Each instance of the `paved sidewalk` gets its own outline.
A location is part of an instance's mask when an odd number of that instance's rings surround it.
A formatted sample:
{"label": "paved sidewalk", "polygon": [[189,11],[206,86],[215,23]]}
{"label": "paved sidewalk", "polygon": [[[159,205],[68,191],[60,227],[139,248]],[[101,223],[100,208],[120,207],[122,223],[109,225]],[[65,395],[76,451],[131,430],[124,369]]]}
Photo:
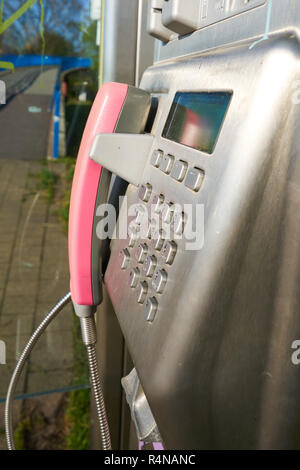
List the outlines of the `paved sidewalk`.
{"label": "paved sidewalk", "polygon": [[[39,181],[35,175],[40,173],[43,165],[38,161],[0,160],[0,340],[5,341],[7,350],[7,365],[0,365],[0,399],[4,397],[13,368],[27,340],[44,315],[69,289],[69,278],[67,256],[67,238],[62,225],[56,214],[57,208],[54,203],[49,205],[40,191],[35,190]],[[37,345],[23,375],[20,380],[17,391],[18,395],[33,393],[61,388],[72,384],[73,356],[72,331],[73,314],[69,305],[47,330],[44,336]],[[52,163],[55,172],[60,173],[64,172],[64,164]],[[4,424],[0,423],[0,432]]]}
{"label": "paved sidewalk", "polygon": [[[41,73],[41,67],[18,70],[13,74],[5,75],[4,80],[6,83],[8,95],[10,88],[14,89],[14,82],[24,74],[24,87],[27,83],[28,88],[23,91],[17,89],[13,90],[13,94],[18,93],[12,99],[8,99],[7,104],[0,107],[0,126],[1,132],[0,159],[5,159],[42,160],[47,154],[47,143],[52,120],[52,114],[50,107],[58,70],[57,68],[47,68]],[[32,76],[33,81],[30,86],[26,78],[26,74]]]}

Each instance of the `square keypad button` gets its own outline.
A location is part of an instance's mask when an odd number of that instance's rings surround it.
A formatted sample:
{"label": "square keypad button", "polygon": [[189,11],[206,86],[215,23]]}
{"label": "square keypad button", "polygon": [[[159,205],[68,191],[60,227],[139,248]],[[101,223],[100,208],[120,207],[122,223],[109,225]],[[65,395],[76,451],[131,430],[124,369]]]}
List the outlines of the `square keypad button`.
{"label": "square keypad button", "polygon": [[164,200],[164,196],[161,194],[157,195],[155,195],[152,200],[152,205],[151,209],[157,214],[159,214],[161,211],[163,207]]}
{"label": "square keypad button", "polygon": [[204,171],[197,168],[191,168],[188,172],[187,174],[184,182],[185,186],[192,190],[196,192],[199,191],[200,188],[202,184],[204,177]]}
{"label": "square keypad button", "polygon": [[140,243],[137,248],[135,254],[135,259],[136,259],[138,263],[143,263],[145,260],[148,253],[148,247],[146,243]]}
{"label": "square keypad button", "polygon": [[121,250],[119,254],[120,261],[121,267],[122,270],[127,269],[128,265],[129,267],[130,258],[130,254],[127,248]]}
{"label": "square keypad button", "polygon": [[160,150],[154,150],[154,151],[151,157],[151,163],[154,167],[158,168],[159,167],[163,157],[163,152]]}
{"label": "square keypad button", "polygon": [[181,160],[177,160],[174,164],[174,165],[171,171],[171,177],[177,181],[180,182],[182,182],[186,174],[187,169],[188,165],[187,163]]}
{"label": "square keypad button", "polygon": [[137,289],[137,299],[138,303],[143,304],[147,295],[148,289],[148,285],[146,281],[141,281],[143,282],[139,282],[139,283],[136,289]]}
{"label": "square keypad button", "polygon": [[177,248],[176,242],[167,240],[168,241],[165,241],[161,251],[161,255],[163,260],[166,264],[171,265],[173,262],[176,254]]}
{"label": "square keypad button", "polygon": [[140,272],[139,268],[135,267],[137,268],[132,269],[129,276],[129,284],[131,288],[135,288],[137,286],[140,276]]}
{"label": "square keypad button", "polygon": [[153,277],[152,280],[152,286],[154,290],[158,293],[162,293],[166,284],[167,280],[167,273],[164,269],[160,269],[155,272]]}
{"label": "square keypad button", "polygon": [[174,233],[177,235],[181,235],[183,234],[186,221],[186,217],[185,213],[180,210],[175,210],[174,212],[173,221],[173,225]]}
{"label": "square keypad button", "polygon": [[172,155],[166,154],[164,155],[159,168],[160,168],[160,170],[167,174],[169,174],[173,166],[174,162],[174,158]]}
{"label": "square keypad button", "polygon": [[138,193],[139,198],[144,202],[148,202],[150,198],[152,190],[152,186],[148,183],[147,184],[143,184],[139,186]]}
{"label": "square keypad button", "polygon": [[154,234],[151,240],[151,244],[152,246],[155,250],[160,251],[162,247],[165,240],[164,237],[163,230],[160,229],[159,231]]}
{"label": "square keypad button", "polygon": [[174,204],[171,202],[165,202],[162,209],[162,218],[163,222],[167,223],[171,223],[173,217],[174,209]]}
{"label": "square keypad button", "polygon": [[142,270],[143,274],[147,277],[151,277],[153,274],[155,270],[157,264],[157,260],[155,256],[153,255],[149,256],[148,255],[143,265]]}
{"label": "square keypad button", "polygon": [[158,303],[156,298],[155,297],[151,297],[147,299],[147,300],[144,307],[144,316],[146,321],[151,322],[154,320],[158,307]]}

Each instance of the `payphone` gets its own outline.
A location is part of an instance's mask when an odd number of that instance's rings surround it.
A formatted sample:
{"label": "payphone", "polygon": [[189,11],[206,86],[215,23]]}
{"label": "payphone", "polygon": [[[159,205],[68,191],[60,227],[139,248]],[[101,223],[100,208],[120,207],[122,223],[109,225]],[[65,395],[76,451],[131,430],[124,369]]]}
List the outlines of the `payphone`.
{"label": "payphone", "polygon": [[[299,141],[295,134],[299,120],[299,109],[293,105],[294,84],[299,72],[299,42],[294,30],[287,27],[284,32],[273,34],[253,47],[256,38],[252,36],[237,43],[198,53],[173,57],[177,39],[172,39],[160,53],[162,58],[145,72],[140,86],[158,99],[157,114],[149,136],[131,136],[131,143],[122,135],[96,136],[90,154],[92,159],[107,166],[131,183],[127,189],[128,205],[137,207],[136,213],[129,214],[125,206],[120,207],[119,226],[127,219],[128,231],[126,238],[114,237],[111,243],[111,255],[105,275],[105,284],[119,321],[141,385],[166,448],[294,448],[298,446],[297,423],[300,387],[296,369],[290,361],[291,345],[299,325],[297,318],[298,298],[293,279],[282,272],[297,272],[299,243],[294,235],[300,231],[295,218],[300,202],[298,193]],[[225,31],[228,40],[228,24],[216,25],[209,31],[211,44],[217,45],[217,32]],[[179,39],[181,51],[198,47],[192,35]],[[279,23],[280,3],[273,2],[274,25]],[[124,382],[129,403],[132,395],[131,379]],[[150,229],[139,236],[144,214]],[[256,2],[250,14],[257,15],[264,2]],[[270,2],[264,4],[264,22],[268,17]],[[204,217],[197,221],[197,207],[203,207]],[[151,231],[153,217],[158,219],[158,231]],[[121,163],[127,154],[130,164],[127,171]],[[133,413],[139,422],[137,406],[131,401]],[[193,246],[190,233],[201,236]],[[108,162],[108,148],[115,157]],[[198,31],[198,40],[205,36]]]}
{"label": "payphone", "polygon": [[[300,385],[297,369],[290,359],[292,345],[300,331],[299,310],[300,161],[298,131],[300,116],[295,93],[300,70],[299,51],[299,9],[293,1],[207,2],[190,2],[200,15],[191,19],[188,8],[181,16],[178,1],[151,0],[149,31],[166,42],[158,47],[156,63],[144,73],[140,86],[141,94],[148,104],[143,109],[149,111],[150,98],[157,103],[153,122],[141,133],[142,128],[123,132],[114,127],[114,132],[98,129],[90,140],[88,154],[98,176],[100,166],[129,182],[110,245],[110,255],[104,278],[105,285],[119,322],[135,368],[122,382],[140,440],[163,441],[165,449],[234,449],[299,448]],[[89,239],[84,244],[92,249],[92,235],[97,229],[93,221]],[[74,303],[93,306],[96,302],[90,297]],[[92,215],[96,207],[96,195],[92,205]],[[89,264],[87,276],[93,272]],[[282,13],[283,2],[288,8]]]}

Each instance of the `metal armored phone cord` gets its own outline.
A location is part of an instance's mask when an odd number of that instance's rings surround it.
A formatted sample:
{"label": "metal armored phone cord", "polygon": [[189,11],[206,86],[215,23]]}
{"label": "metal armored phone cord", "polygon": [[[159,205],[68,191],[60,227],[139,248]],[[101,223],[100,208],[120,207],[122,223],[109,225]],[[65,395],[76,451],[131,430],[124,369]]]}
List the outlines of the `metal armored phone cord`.
{"label": "metal armored phone cord", "polygon": [[[52,308],[34,332],[25,347],[18,361],[10,382],[7,394],[5,408],[5,428],[7,444],[9,450],[15,450],[15,446],[13,434],[12,405],[17,383],[26,361],[38,340],[51,322],[58,314],[71,300],[71,293],[69,292]],[[94,315],[86,318],[80,318],[83,340],[87,348],[89,366],[93,391],[96,405],[99,422],[101,438],[103,450],[110,450],[111,446],[109,429],[106,414],[102,389],[97,366],[96,351],[95,347],[96,341],[96,329]]]}

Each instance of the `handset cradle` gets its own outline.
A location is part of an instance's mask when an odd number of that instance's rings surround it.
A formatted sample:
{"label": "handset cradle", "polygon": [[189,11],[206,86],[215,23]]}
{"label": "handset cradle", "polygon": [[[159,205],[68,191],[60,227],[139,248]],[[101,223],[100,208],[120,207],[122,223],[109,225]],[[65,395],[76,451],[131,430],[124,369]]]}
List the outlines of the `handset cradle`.
{"label": "handset cradle", "polygon": [[122,133],[130,133],[137,134],[144,130],[150,107],[150,96],[148,92],[125,84],[115,83],[107,83],[101,87],[96,97],[86,124],[77,159],[72,188],[70,207],[68,240],[69,250],[70,284],[72,300],[77,314],[81,316],[88,316],[102,300],[100,248],[101,242],[96,235],[96,223],[95,212],[98,205],[107,201],[110,178],[110,173],[101,166],[89,158],[90,150],[95,136],[99,134]]}

